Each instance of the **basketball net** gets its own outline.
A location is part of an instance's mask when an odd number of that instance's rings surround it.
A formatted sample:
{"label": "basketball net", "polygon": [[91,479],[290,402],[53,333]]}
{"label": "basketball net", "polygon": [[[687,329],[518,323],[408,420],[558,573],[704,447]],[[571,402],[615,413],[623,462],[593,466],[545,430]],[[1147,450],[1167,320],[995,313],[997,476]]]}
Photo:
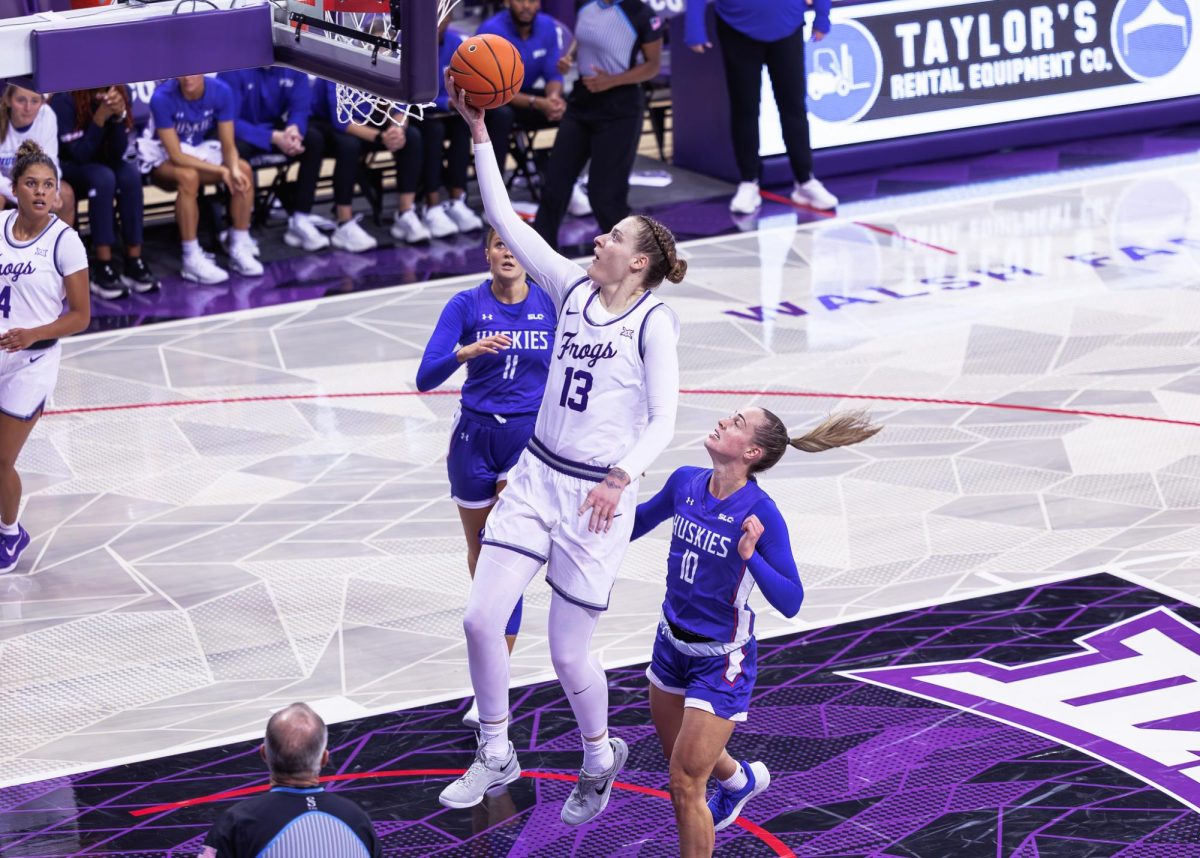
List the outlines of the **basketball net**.
{"label": "basketball net", "polygon": [[[383,127],[391,124],[404,126],[410,118],[423,119],[426,110],[435,107],[435,103],[408,104],[390,99],[341,83],[336,83],[337,114],[340,122]],[[372,0],[349,2],[326,2],[324,14],[325,20],[366,34],[370,34],[401,43],[403,34],[392,24],[388,0]],[[326,37],[349,44],[369,53],[376,49],[373,45],[339,33],[327,32]],[[445,21],[460,0],[438,0],[438,16],[439,24]],[[351,8],[369,8],[371,11],[346,11]],[[337,6],[340,11],[330,11]]]}

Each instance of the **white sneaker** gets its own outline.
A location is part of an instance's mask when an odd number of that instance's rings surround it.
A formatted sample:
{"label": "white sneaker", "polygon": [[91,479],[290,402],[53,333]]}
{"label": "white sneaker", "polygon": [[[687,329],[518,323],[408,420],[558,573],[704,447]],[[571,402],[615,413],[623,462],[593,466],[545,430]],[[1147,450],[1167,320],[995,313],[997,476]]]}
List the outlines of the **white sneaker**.
{"label": "white sneaker", "polygon": [[431,238],[431,233],[412,208],[404,213],[397,213],[390,231],[392,236],[398,240],[408,243],[428,242]]}
{"label": "white sneaker", "polygon": [[[227,229],[219,232],[219,240],[222,247],[228,255],[230,251],[230,244],[232,231]],[[257,240],[250,235],[248,239],[252,254],[256,257],[261,256],[261,249]]]}
{"label": "white sneaker", "polygon": [[442,805],[453,808],[467,808],[479,804],[489,790],[512,782],[520,778],[522,771],[511,742],[509,743],[507,757],[503,760],[491,760],[484,754],[484,746],[481,740],[475,759],[464,775],[445,788],[439,795],[439,800]]}
{"label": "white sneaker", "polygon": [[342,224],[338,225],[332,236],[332,244],[335,248],[353,253],[359,253],[375,249],[377,245],[376,239],[364,230],[359,224],[362,216],[357,216]]}
{"label": "white sneaker", "polygon": [[762,203],[758,182],[740,182],[730,204],[730,212],[737,214],[750,214],[755,212],[761,207]]}
{"label": "white sneaker", "polygon": [[308,219],[315,228],[323,232],[331,233],[337,228],[338,224],[333,220],[327,217],[309,212]]}
{"label": "white sneaker", "polygon": [[463,199],[455,199],[444,205],[446,214],[456,226],[460,232],[466,233],[482,229],[484,224],[474,211],[468,207]]}
{"label": "white sneaker", "polygon": [[447,202],[427,207],[424,213],[424,224],[433,238],[444,238],[459,233],[459,228],[448,215],[446,210],[450,203]]}
{"label": "white sneaker", "polygon": [[464,715],[462,719],[462,724],[470,729],[477,731],[480,729],[479,713],[477,700],[473,699],[471,705],[468,711]]}
{"label": "white sneaker", "polygon": [[574,187],[572,193],[568,206],[568,211],[572,216],[579,217],[587,216],[592,213],[592,208],[587,193],[585,184],[581,182],[577,182]]}
{"label": "white sneaker", "polygon": [[181,274],[184,279],[203,284],[214,284],[226,281],[229,276],[228,272],[221,268],[207,255],[202,253],[184,255]]}
{"label": "white sneaker", "polygon": [[290,247],[299,247],[308,252],[320,251],[330,245],[330,239],[317,230],[315,226],[306,216],[296,214],[291,216],[288,228],[284,236],[284,242]]}
{"label": "white sneaker", "polygon": [[264,268],[254,254],[252,245],[248,242],[231,243],[228,253],[232,269],[239,275],[247,277],[258,277],[264,273]]}
{"label": "white sneaker", "polygon": [[839,202],[838,198],[826,189],[822,183],[816,178],[811,178],[803,184],[796,182],[792,196],[792,200],[798,204],[810,206],[819,210],[830,210],[836,208]]}
{"label": "white sneaker", "polygon": [[600,814],[608,804],[614,782],[628,760],[629,750],[623,739],[613,737],[610,741],[614,757],[614,762],[607,772],[597,775],[592,775],[581,769],[576,784],[561,810],[560,817],[564,824],[573,825],[581,825],[591,820]]}

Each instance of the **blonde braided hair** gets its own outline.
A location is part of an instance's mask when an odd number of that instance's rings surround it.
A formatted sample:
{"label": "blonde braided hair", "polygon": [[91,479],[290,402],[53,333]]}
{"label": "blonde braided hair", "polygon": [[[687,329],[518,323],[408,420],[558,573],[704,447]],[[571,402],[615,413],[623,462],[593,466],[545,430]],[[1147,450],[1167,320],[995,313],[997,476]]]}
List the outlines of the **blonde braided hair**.
{"label": "blonde braided hair", "polygon": [[672,283],[680,283],[686,275],[687,261],[677,258],[674,234],[660,222],[645,215],[636,216],[643,226],[639,234],[635,250],[647,256],[650,261],[647,267],[644,282],[647,289],[658,286],[665,279]]}

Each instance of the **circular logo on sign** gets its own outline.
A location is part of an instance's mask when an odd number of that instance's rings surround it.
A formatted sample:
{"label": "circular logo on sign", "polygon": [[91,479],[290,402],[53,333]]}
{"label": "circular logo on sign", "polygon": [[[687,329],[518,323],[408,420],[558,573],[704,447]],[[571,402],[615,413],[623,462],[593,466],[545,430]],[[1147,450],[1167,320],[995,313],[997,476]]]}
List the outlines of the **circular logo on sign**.
{"label": "circular logo on sign", "polygon": [[1186,55],[1193,37],[1193,18],[1187,0],[1119,0],[1112,19],[1111,36],[1113,51],[1122,69],[1135,79],[1143,81],[1163,76],[1175,69]]}
{"label": "circular logo on sign", "polygon": [[875,102],[881,86],[882,61],[879,47],[871,33],[857,21],[847,18],[833,24],[829,33],[819,42],[808,42],[806,48],[806,78],[809,112],[825,122],[854,122],[866,113]]}

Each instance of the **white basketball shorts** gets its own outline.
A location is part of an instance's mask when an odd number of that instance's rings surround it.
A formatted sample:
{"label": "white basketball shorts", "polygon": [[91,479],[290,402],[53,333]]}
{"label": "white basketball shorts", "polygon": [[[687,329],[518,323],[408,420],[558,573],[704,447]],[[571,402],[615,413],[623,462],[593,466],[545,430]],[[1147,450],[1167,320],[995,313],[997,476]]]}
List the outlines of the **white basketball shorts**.
{"label": "white basketball shorts", "polygon": [[61,343],[42,350],[25,350],[14,352],[0,352],[0,413],[25,421],[31,420],[39,413],[51,394],[57,381],[61,352]]}
{"label": "white basketball shorts", "polygon": [[547,582],[557,593],[572,602],[593,610],[605,610],[632,532],[638,489],[637,480],[623,490],[612,526],[607,533],[589,533],[590,510],[580,516],[578,511],[598,481],[570,474],[540,458],[527,448],[509,473],[508,482],[487,520],[482,543],[518,552],[547,564]]}

